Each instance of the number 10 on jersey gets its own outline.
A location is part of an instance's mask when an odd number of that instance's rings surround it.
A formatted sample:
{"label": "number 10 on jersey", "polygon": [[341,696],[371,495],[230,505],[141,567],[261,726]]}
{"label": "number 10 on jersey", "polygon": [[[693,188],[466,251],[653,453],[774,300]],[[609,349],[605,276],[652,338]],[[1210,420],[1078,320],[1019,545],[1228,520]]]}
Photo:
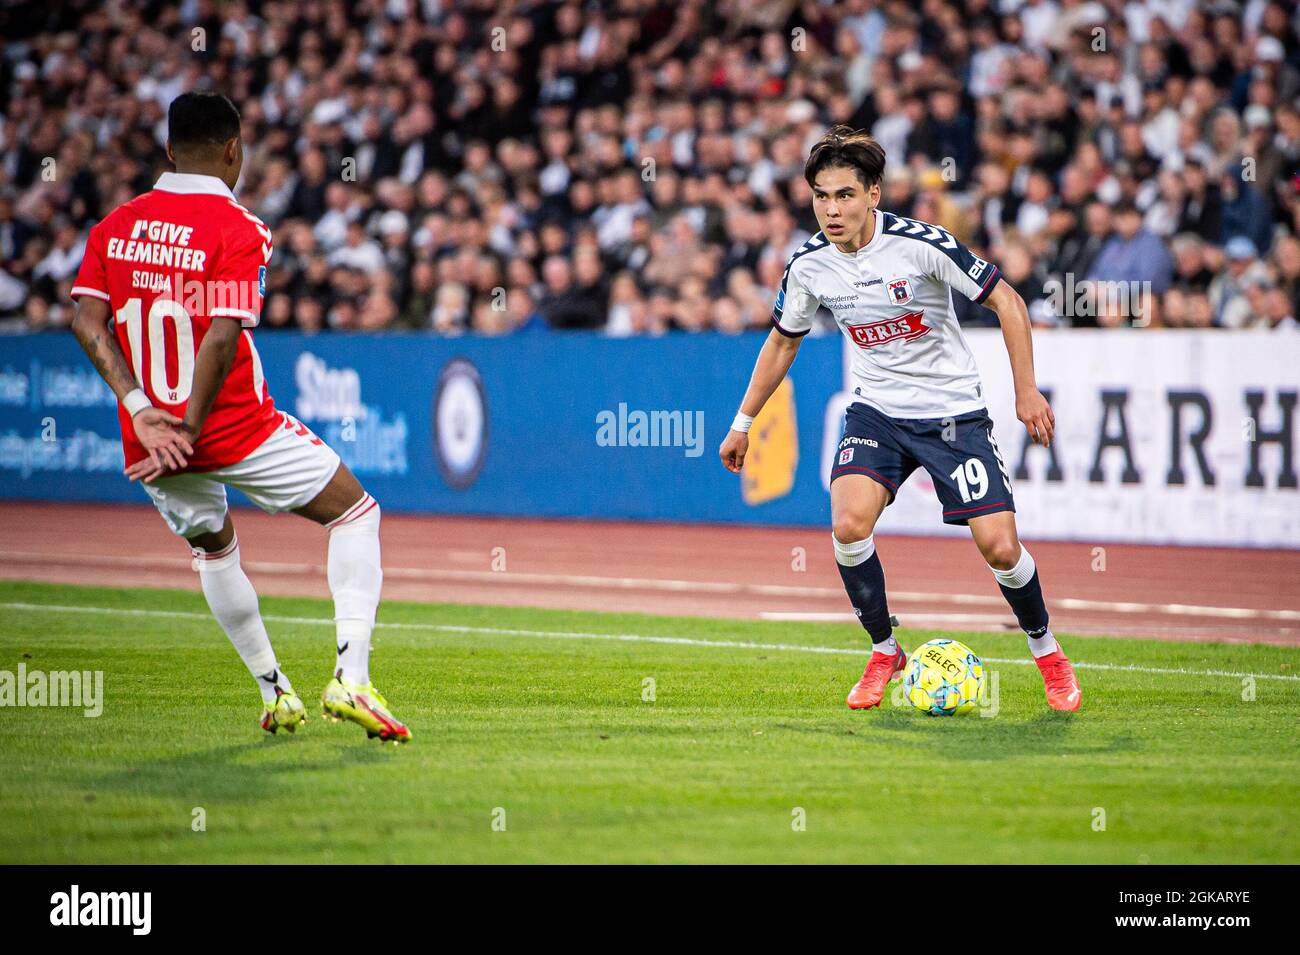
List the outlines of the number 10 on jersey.
{"label": "number 10 on jersey", "polygon": [[[148,389],[159,399],[172,405],[187,401],[191,392],[195,356],[193,326],[190,315],[180,302],[162,297],[154,299],[146,318],[142,313],[142,299],[133,296],[114,314],[117,324],[126,326],[132,369],[138,383],[145,388],[142,342],[147,329],[150,362]],[[173,320],[177,378],[175,384],[169,383],[166,365],[168,316]]]}

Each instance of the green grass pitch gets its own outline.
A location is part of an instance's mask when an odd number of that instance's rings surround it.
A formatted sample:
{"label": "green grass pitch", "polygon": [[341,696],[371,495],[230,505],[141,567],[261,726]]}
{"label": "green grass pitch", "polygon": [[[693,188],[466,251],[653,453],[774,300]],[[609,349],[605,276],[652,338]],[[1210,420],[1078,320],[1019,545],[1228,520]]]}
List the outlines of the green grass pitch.
{"label": "green grass pitch", "polygon": [[[1049,712],[1020,634],[963,636],[998,674],[997,716],[934,718],[903,708],[851,713],[842,702],[864,661],[862,637],[849,625],[767,623],[386,602],[374,641],[373,676],[416,738],[407,748],[367,741],[359,728],[320,719],[317,697],[334,659],[328,602],[264,597],[263,610],[281,661],[313,717],[295,736],[263,734],[257,690],[196,592],[119,590],[0,582],[0,670],[98,670],[104,673],[104,709],[97,719],[67,708],[0,708],[0,862],[486,862],[1199,863],[1300,861],[1300,654],[1287,648],[1063,637],[1085,690],[1084,710],[1074,715]],[[935,634],[905,629],[899,634],[908,650]],[[114,609],[111,613],[47,609],[56,605]],[[206,831],[194,831],[195,809],[202,809]]]}

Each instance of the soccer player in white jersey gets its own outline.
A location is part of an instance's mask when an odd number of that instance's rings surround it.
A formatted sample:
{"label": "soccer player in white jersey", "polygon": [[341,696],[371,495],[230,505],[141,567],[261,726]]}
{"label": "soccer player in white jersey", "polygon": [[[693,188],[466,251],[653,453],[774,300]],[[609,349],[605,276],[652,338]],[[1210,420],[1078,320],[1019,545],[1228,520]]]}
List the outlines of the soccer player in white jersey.
{"label": "soccer player in white jersey", "polygon": [[263,730],[297,730],[305,709],[276,658],[260,613],[257,595],[241,567],[239,543],[227,507],[225,485],[234,485],[266,512],[293,511],[329,529],[327,575],[335,606],[338,661],[321,697],[326,716],[358,722],[370,736],[402,743],[412,736],[370,682],[368,659],[382,579],[379,536],[380,510],[336,453],[296,420],[274,406],[251,333],[260,316],[267,264],[272,254],[271,230],[233,198],[243,159],[239,113],[227,98],[215,94],[185,93],[170,105],[168,155],[178,171],[163,174],[153,190],[117,208],[92,229],[72,294],[78,303],[72,330],[118,400],[128,478],[140,481],[171,530],[188,541],[206,601],[261,689]]}
{"label": "soccer player in white jersey", "polygon": [[1082,694],[1072,666],[1052,633],[1034,559],[1018,539],[1010,479],[994,439],[977,368],[952,308],[951,289],[997,313],[1013,372],[1017,416],[1036,443],[1050,444],[1055,417],[1035,382],[1030,324],[1025,303],[993,264],[975,256],[943,228],[879,210],[885,153],[869,135],[838,125],[813,147],[805,168],[820,231],[790,257],[776,300],[769,337],[761,351],[735,421],[719,449],[724,466],[739,473],[748,450],[748,428],[787,373],[820,305],[827,307],[851,344],[854,393],[831,474],[833,549],[848,596],[873,645],[872,656],[846,701],[851,709],[878,707],[889,682],[903,670],[907,658],[893,636],[882,568],[873,537],[876,522],[915,468],[924,466],[934,483],[945,523],[966,525],[1027,637],[1053,710],[1077,711]]}

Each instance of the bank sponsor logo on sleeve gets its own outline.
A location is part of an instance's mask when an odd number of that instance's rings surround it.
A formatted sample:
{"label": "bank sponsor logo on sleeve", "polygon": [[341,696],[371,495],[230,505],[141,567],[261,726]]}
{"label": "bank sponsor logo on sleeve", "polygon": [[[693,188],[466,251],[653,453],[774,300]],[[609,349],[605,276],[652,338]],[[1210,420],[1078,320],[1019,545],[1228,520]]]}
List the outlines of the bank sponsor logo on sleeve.
{"label": "bank sponsor logo on sleeve", "polygon": [[889,320],[865,324],[850,324],[846,326],[854,342],[862,348],[871,348],[897,340],[911,341],[928,333],[932,328],[922,322],[923,312],[917,310]]}

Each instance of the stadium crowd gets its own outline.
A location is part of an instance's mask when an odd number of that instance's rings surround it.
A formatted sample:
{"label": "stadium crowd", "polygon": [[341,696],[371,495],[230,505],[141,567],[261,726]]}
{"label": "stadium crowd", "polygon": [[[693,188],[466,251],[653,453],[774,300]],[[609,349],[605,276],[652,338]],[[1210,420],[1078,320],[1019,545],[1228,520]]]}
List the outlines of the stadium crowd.
{"label": "stadium crowd", "polygon": [[[167,104],[185,89],[222,90],[242,109],[246,158],[238,196],[275,230],[262,330],[428,330],[443,335],[596,328],[612,335],[766,328],[786,259],[816,228],[802,171],[808,148],[832,122],[870,130],[889,155],[881,208],[943,225],[1003,269],[1040,326],[1294,327],[1300,300],[1300,38],[1294,4],[1225,0],[618,0],[556,3],[539,0],[184,1],[178,4],[77,0],[64,4],[11,3],[0,14],[0,312],[11,329],[65,328],[71,316],[68,294],[90,227],[111,209],[147,189],[163,170]],[[993,324],[993,313],[959,300],[963,322]],[[1100,289],[1150,290],[1130,300]]]}

